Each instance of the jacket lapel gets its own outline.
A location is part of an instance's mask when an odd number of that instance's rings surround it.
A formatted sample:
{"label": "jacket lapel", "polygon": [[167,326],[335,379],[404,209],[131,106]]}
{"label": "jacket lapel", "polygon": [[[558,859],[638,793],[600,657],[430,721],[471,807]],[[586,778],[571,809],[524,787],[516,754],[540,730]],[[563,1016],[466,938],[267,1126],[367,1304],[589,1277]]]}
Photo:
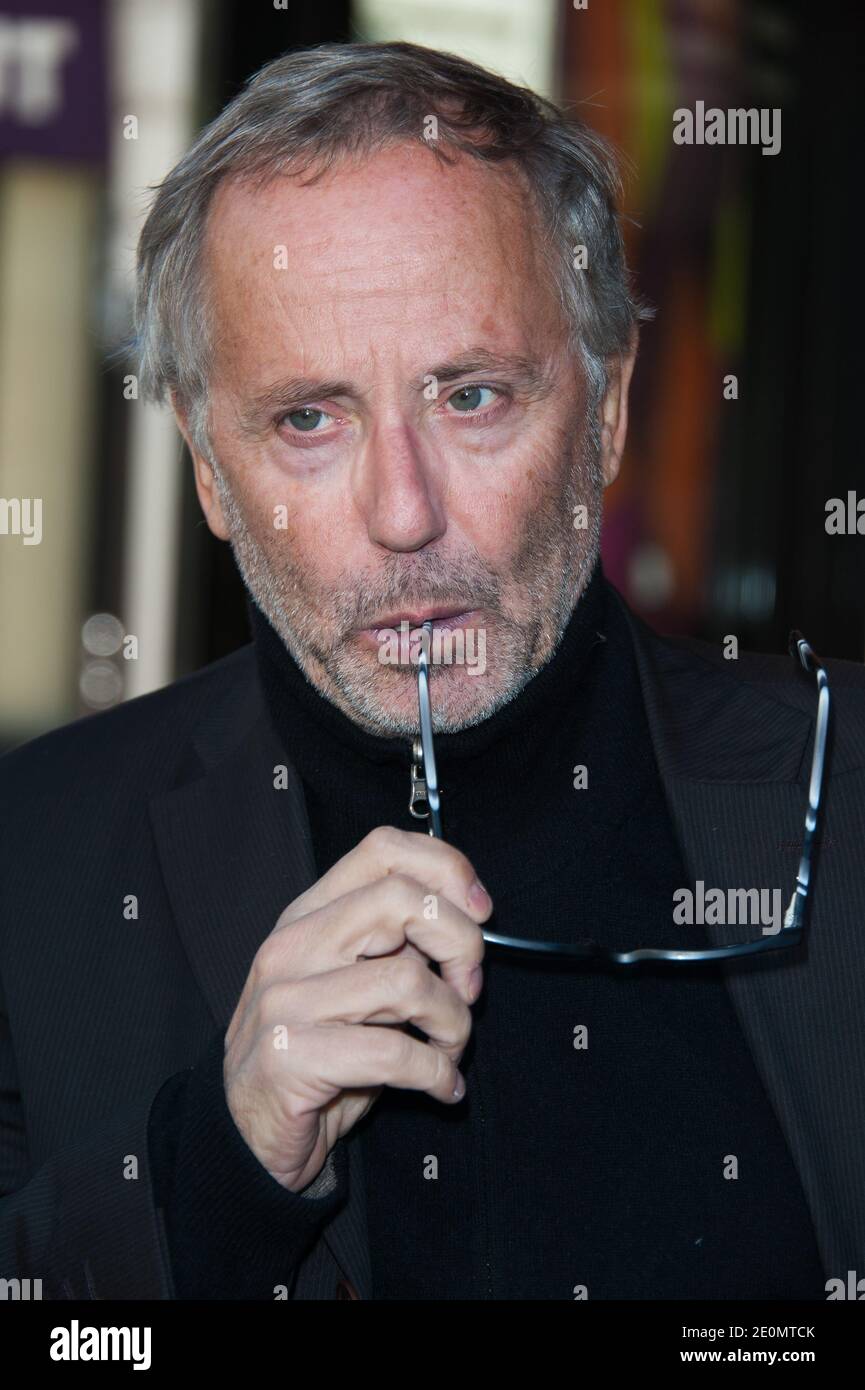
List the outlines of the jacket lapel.
{"label": "jacket lapel", "polygon": [[[205,715],[194,740],[195,765],[187,781],[150,801],[151,821],[172,911],[193,971],[219,1028],[227,1028],[257,950],[286,906],[315,881],[315,864],[301,781],[291,766],[287,767],[263,702],[250,648],[236,658],[235,679],[227,683]],[[339,1265],[364,1299],[372,1296],[369,1254],[365,1236],[365,1198],[358,1146],[348,1143],[350,1199],[327,1226],[324,1237]],[[276,768],[285,770],[276,780]]]}
{"label": "jacket lapel", "polygon": [[[841,1276],[861,1263],[865,1240],[865,1086],[865,976],[861,964],[861,924],[865,909],[863,874],[854,875],[849,816],[856,806],[861,821],[861,780],[840,777],[856,767],[850,743],[838,739],[824,779],[823,845],[812,882],[807,940],[797,951],[732,963],[724,968],[729,992],[756,1064],[799,1171],[828,1277]],[[645,625],[613,590],[629,621],[658,768],[692,888],[698,878],[709,888],[779,888],[784,911],[792,894],[801,851],[817,699],[814,678],[803,673],[799,682],[790,658],[790,681],[773,686],[746,680],[694,653],[679,639],[661,639]],[[707,924],[708,935],[718,946],[753,936],[759,929]]]}

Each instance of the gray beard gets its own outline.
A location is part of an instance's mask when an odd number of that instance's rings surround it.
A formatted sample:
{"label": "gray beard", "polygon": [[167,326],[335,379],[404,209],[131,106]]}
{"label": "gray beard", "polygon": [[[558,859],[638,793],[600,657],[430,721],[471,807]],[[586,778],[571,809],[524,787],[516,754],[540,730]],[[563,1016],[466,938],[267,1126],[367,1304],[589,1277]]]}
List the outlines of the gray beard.
{"label": "gray beard", "polygon": [[[356,594],[355,604],[329,604],[328,614],[344,633],[364,624],[357,619],[417,600],[431,602],[453,600],[455,581],[460,580],[463,594],[495,611],[497,617],[496,654],[498,663],[510,673],[505,685],[469,713],[454,715],[433,700],[435,732],[454,732],[480,723],[514,699],[555,654],[574,610],[588,582],[600,551],[602,483],[598,469],[599,449],[596,433],[587,439],[581,467],[570,475],[561,506],[548,506],[535,516],[514,571],[529,581],[537,617],[525,627],[506,618],[497,605],[500,585],[482,566],[455,565],[435,552],[416,561],[407,575],[404,556],[391,556],[374,595],[368,588]],[[213,472],[235,562],[250,595],[315,689],[362,728],[381,736],[415,736],[418,717],[385,710],[371,689],[369,664],[358,652],[324,649],[317,639],[301,577],[289,561],[277,575],[266,553],[253,534],[211,449],[207,460]],[[587,505],[588,528],[576,532],[570,519],[580,503]],[[331,688],[324,687],[312,674],[315,661],[325,670]]]}

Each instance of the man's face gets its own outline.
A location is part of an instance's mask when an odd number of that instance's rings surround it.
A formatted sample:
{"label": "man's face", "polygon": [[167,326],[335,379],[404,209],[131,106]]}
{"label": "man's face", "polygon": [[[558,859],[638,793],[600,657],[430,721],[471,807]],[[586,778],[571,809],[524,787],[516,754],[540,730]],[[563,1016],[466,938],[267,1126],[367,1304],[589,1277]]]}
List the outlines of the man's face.
{"label": "man's face", "polygon": [[[206,268],[214,298],[216,357],[210,393],[211,460],[195,455],[197,488],[210,528],[231,544],[249,589],[315,687],[356,722],[380,734],[417,731],[416,640],[397,642],[430,615],[434,619],[432,696],[436,728],[455,729],[481,720],[512,697],[551,656],[598,553],[602,486],[614,476],[623,439],[621,411],[601,431],[601,450],[589,418],[583,374],[567,347],[565,322],[541,258],[546,252],[516,176],[464,157],[447,167],[422,148],[401,145],[356,164],[342,164],[309,187],[285,176],[256,192],[230,181],[217,190],[208,225]],[[589,527],[574,526],[584,504]]]}

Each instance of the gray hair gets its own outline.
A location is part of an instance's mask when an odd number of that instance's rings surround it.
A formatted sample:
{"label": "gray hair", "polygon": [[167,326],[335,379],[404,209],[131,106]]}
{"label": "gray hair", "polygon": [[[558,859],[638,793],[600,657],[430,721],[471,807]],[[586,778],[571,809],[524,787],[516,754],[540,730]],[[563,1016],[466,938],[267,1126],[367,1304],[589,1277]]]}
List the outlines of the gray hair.
{"label": "gray hair", "polygon": [[[135,337],[141,395],[162,402],[170,391],[187,414],[194,443],[208,456],[208,383],[214,351],[208,288],[202,275],[202,253],[209,207],[218,184],[229,176],[260,186],[283,173],[315,180],[343,156],[363,156],[406,141],[422,144],[448,164],[453,150],[492,163],[510,160],[526,180],[552,253],[547,261],[569,330],[570,345],[585,369],[591,402],[595,408],[606,386],[606,357],[627,350],[634,325],[652,314],[632,293],[617,208],[621,192],[619,168],[612,147],[592,129],[551,102],[460,57],[408,43],[330,44],[287,54],[265,65],[200,135],[159,186],[138,243]],[[574,268],[576,248],[585,247],[585,268]]]}

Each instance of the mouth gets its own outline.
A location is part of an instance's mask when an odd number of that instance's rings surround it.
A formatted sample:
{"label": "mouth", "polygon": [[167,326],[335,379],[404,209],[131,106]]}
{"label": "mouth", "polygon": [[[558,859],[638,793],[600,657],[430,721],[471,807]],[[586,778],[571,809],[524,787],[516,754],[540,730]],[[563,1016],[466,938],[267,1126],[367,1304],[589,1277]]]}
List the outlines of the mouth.
{"label": "mouth", "polygon": [[363,640],[378,645],[381,634],[394,632],[398,634],[403,631],[402,624],[407,623],[410,632],[420,629],[425,621],[432,621],[434,629],[449,630],[476,625],[480,616],[480,609],[466,609],[455,606],[433,605],[428,607],[409,610],[399,610],[377,616],[369,626],[360,630],[359,635]]}

